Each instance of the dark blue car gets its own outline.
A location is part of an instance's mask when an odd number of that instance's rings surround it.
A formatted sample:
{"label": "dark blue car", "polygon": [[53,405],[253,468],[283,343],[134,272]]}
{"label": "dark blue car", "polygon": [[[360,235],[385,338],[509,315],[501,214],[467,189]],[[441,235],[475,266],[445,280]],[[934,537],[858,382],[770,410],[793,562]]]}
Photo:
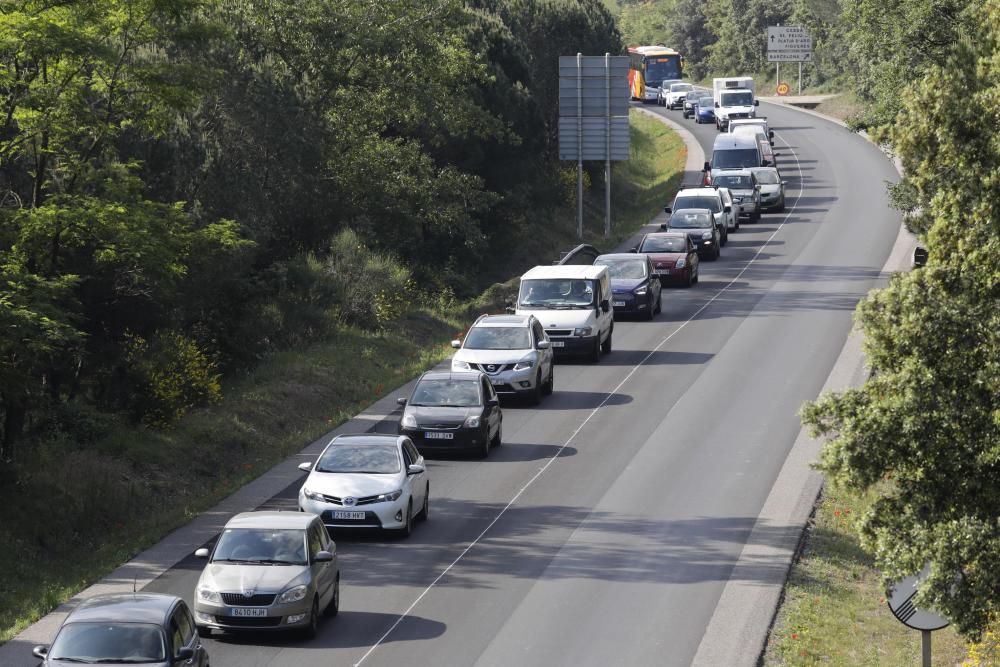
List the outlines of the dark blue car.
{"label": "dark blue car", "polygon": [[694,118],[696,123],[715,123],[714,104],[711,98],[703,98],[694,109]]}
{"label": "dark blue car", "polygon": [[615,315],[624,314],[637,315],[645,319],[650,320],[661,311],[661,283],[653,268],[648,256],[627,253],[601,255],[594,260],[594,266],[608,266],[612,296],[612,304]]}

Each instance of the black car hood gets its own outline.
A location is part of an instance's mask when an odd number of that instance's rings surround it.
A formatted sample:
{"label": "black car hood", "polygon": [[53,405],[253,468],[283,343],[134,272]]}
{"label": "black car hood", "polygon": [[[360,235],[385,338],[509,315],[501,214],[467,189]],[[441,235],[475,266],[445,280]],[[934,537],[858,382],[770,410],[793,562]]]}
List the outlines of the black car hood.
{"label": "black car hood", "polygon": [[443,407],[415,406],[411,405],[406,407],[406,413],[411,414],[415,417],[418,426],[459,426],[470,416],[480,416],[483,410],[482,406],[466,407]]}

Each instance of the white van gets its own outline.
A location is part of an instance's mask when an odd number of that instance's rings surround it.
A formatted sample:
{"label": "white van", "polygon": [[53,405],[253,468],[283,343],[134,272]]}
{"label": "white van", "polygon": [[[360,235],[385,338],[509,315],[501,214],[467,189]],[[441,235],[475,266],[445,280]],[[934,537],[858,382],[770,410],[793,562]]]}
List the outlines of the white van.
{"label": "white van", "polygon": [[516,310],[517,315],[533,315],[541,322],[556,355],[584,354],[596,362],[602,354],[611,351],[614,325],[609,273],[606,266],[571,265],[535,266],[521,277]]}
{"label": "white van", "polygon": [[723,134],[716,137],[713,148],[711,161],[705,163],[705,170],[710,171],[713,182],[720,172],[728,170],[750,169],[765,166],[769,166],[764,159],[761,147],[755,137],[741,134]]}
{"label": "white van", "polygon": [[744,125],[736,128],[731,134],[736,135],[745,135],[755,137],[761,150],[762,156],[764,161],[763,166],[776,166],[775,154],[773,148],[773,141],[770,140],[759,126],[748,126]]}

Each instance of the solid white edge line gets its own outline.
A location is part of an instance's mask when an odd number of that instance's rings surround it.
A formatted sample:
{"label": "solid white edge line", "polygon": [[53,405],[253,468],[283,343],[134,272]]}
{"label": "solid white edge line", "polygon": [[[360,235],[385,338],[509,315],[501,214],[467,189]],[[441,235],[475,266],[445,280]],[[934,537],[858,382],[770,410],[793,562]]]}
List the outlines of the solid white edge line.
{"label": "solid white edge line", "polygon": [[685,321],[663,339],[641,360],[629,372],[598,406],[594,408],[569,437],[549,459],[510,500],[481,532],[417,597],[386,631],[365,653],[353,666],[359,667],[392,633],[409,615],[425,596],[446,576],[504,515],[525,491],[552,465],[586,425],[653,355],[665,344],[694,320],[740,279],[783,228],[794,211],[802,194],[802,172],[798,157],[787,142],[781,140],[794,156],[799,179],[799,187],[794,202],[788,209],[784,217],[778,226],[736,276],[732,279]]}

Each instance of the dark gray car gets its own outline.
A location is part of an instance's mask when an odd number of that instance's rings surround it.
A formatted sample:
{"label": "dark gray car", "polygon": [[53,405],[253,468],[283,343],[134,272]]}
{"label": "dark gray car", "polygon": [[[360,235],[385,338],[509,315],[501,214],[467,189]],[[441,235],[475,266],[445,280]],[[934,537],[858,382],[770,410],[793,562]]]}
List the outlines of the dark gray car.
{"label": "dark gray car", "polygon": [[210,659],[200,641],[191,612],[182,599],[168,594],[140,593],[97,596],[81,602],[65,619],[51,646],[35,646],[32,653],[42,660],[45,667],[65,666],[91,663],[148,665],[158,667],[172,667],[180,663],[197,667],[206,667]]}

